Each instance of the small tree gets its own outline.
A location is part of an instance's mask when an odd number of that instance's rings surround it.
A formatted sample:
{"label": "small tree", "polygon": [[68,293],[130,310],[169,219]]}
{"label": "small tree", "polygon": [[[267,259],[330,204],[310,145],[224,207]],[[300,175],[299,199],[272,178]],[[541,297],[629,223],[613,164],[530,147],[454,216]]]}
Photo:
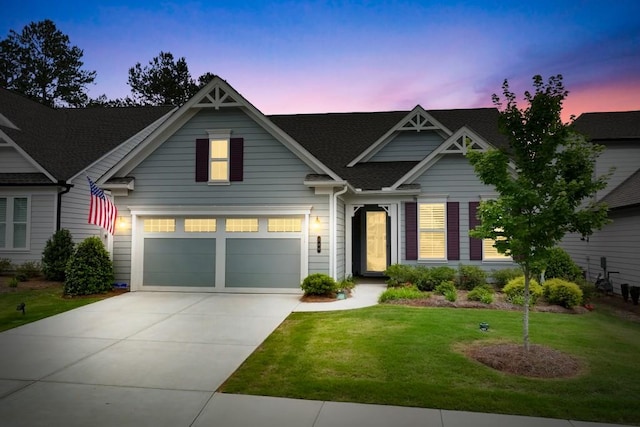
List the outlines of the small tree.
{"label": "small tree", "polygon": [[66,270],[66,278],[64,288],[64,295],[85,295],[108,292],[113,286],[114,275],[113,266],[108,253],[99,237],[94,236],[86,239],[79,244],[68,262]]}
{"label": "small tree", "polygon": [[8,37],[0,42],[0,86],[19,92],[48,106],[71,106],[76,107],[85,105],[87,101],[86,86],[94,81],[97,72],[82,69],[83,50],[69,44],[69,37],[58,30],[52,20],[33,22],[23,28],[20,33],[10,29]]}
{"label": "small tree", "polygon": [[499,195],[497,199],[480,202],[478,214],[481,224],[469,232],[472,237],[494,239],[497,250],[512,257],[521,267],[525,276],[523,333],[524,349],[529,351],[529,285],[534,271],[543,271],[551,250],[568,232],[577,232],[585,236],[602,227],[607,221],[607,210],[605,205],[596,202],[591,198],[606,185],[606,176],[595,177],[595,162],[603,147],[588,142],[560,119],[562,104],[568,93],[564,88],[561,74],[548,79],[546,85],[540,75],[533,78],[534,93],[525,92],[526,108],[518,108],[515,94],[511,92],[507,80],[503,84],[503,93],[506,103],[504,107],[498,95],[493,95],[493,102],[501,110],[499,118],[500,131],[509,139],[509,149],[483,152],[469,151],[468,157],[481,181],[494,187]]}
{"label": "small tree", "polygon": [[47,280],[65,281],[65,271],[69,258],[73,255],[74,245],[70,230],[62,229],[55,232],[51,238],[47,240],[43,253],[42,264],[43,272]]}

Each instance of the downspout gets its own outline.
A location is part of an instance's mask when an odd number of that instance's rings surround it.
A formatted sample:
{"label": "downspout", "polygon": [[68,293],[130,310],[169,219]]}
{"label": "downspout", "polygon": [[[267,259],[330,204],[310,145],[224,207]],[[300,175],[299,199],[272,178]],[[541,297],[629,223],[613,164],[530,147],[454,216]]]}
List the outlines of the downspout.
{"label": "downspout", "polygon": [[62,199],[62,195],[68,193],[73,186],[72,184],[69,184],[63,181],[58,181],[58,186],[63,187],[63,190],[57,192],[57,200],[56,223],[56,231],[59,231],[61,228],[61,213]]}
{"label": "downspout", "polygon": [[347,192],[348,188],[346,184],[343,189],[333,194],[331,201],[332,206],[330,208],[330,269],[331,277],[335,280],[337,280],[337,244],[336,240],[337,232],[337,200],[339,196]]}

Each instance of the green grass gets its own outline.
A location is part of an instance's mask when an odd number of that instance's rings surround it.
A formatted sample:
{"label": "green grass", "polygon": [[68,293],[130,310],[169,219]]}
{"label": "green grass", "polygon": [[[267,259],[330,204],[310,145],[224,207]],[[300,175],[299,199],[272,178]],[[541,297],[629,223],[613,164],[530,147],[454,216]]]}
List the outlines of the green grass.
{"label": "green grass", "polygon": [[[61,285],[47,288],[30,290],[17,288],[14,291],[6,293],[0,293],[0,331],[4,331],[63,312],[106,298],[106,295],[100,295],[78,298],[64,298],[62,295],[63,291]],[[26,308],[26,314],[23,314],[15,308],[24,301]]]}
{"label": "green grass", "polygon": [[[582,315],[531,313],[530,334],[533,343],[546,345],[573,355],[583,362],[585,370],[581,376],[570,379],[532,379],[500,373],[465,357],[459,350],[463,346],[480,341],[521,342],[522,313],[475,309],[419,308],[382,305],[359,310],[321,313],[293,313],[283,323],[247,360],[220,389],[225,392],[324,400],[382,404],[512,414],[640,425],[638,398],[640,394],[640,325],[597,311]],[[490,330],[486,333],[479,330],[479,322],[489,322]]]}

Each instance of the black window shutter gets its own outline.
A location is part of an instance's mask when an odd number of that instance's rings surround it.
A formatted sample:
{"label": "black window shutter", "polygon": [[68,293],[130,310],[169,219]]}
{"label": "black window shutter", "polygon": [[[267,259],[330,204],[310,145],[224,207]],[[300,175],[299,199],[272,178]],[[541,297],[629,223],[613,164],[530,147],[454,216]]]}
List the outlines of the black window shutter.
{"label": "black window shutter", "polygon": [[243,181],[243,172],[244,142],[243,138],[230,138],[230,181]]}
{"label": "black window shutter", "polygon": [[405,258],[408,260],[418,260],[417,227],[417,203],[413,202],[406,202],[405,206]]}
{"label": "black window shutter", "polygon": [[[470,253],[470,260],[482,260],[482,240],[480,239],[469,237]],[[469,202],[469,230],[473,229],[478,225],[480,225],[480,221],[477,217],[477,211],[479,206],[479,202]]]}
{"label": "black window shutter", "polygon": [[207,182],[209,179],[209,139],[196,139],[196,144],[195,175],[195,182]]}
{"label": "black window shutter", "polygon": [[459,217],[459,202],[448,202],[447,205],[447,260],[460,260]]}

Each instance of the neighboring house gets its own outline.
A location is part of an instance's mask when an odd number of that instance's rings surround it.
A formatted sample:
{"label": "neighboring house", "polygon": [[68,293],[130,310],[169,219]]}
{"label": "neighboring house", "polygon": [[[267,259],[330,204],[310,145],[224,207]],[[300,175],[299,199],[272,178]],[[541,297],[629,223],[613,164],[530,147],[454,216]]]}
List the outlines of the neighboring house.
{"label": "neighboring house", "polygon": [[[168,108],[52,109],[0,87],[0,258],[9,258],[15,265],[28,261],[40,261],[46,241],[61,227],[69,229],[77,242],[90,235],[102,234],[98,227],[87,224],[88,204],[88,186],[86,176],[97,179],[152,130],[172,109]],[[104,243],[111,244],[107,238]]]}
{"label": "neighboring house", "polygon": [[605,149],[596,162],[596,173],[599,175],[607,173],[614,168],[606,188],[598,194],[597,199],[603,201],[609,206],[611,223],[587,238],[575,235],[568,235],[561,244],[585,271],[590,281],[595,281],[598,273],[602,273],[601,258],[606,258],[606,270],[620,272],[611,275],[616,293],[620,293],[620,283],[628,283],[633,286],[640,286],[640,111],[624,112],[586,113],[576,119],[574,126],[580,132],[587,136],[592,142],[604,145]]}
{"label": "neighboring house", "polygon": [[[480,183],[465,156],[467,149],[483,150],[507,144],[497,129],[498,110],[491,108],[425,111],[420,105],[409,111],[265,116],[225,81],[216,77],[188,102],[166,117],[167,110],[158,111],[131,134],[121,135],[110,147],[64,174],[53,174],[34,152],[24,149],[17,130],[29,128],[29,120],[18,123],[5,114],[4,101],[0,98],[0,130],[6,133],[13,158],[25,157],[23,170],[13,172],[50,174],[52,212],[57,195],[73,183],[74,198],[62,195],[61,226],[70,229],[76,241],[97,231],[86,223],[88,196],[85,173],[112,194],[119,213],[112,251],[118,281],[130,282],[132,290],[269,291],[278,292],[295,290],[306,275],[320,271],[338,279],[351,275],[380,275],[391,263],[446,265],[473,264],[489,270],[513,265],[510,259],[496,253],[491,242],[470,238],[467,231],[476,225],[475,211],[480,200],[497,196],[493,189]],[[98,144],[109,128],[98,121],[103,130],[86,128],[84,133]],[[118,114],[104,109],[75,111],[61,110],[60,115]],[[47,151],[59,162],[65,163],[58,144]],[[55,227],[52,218],[41,236],[45,241]],[[22,194],[31,194],[37,189],[21,186]]]}

